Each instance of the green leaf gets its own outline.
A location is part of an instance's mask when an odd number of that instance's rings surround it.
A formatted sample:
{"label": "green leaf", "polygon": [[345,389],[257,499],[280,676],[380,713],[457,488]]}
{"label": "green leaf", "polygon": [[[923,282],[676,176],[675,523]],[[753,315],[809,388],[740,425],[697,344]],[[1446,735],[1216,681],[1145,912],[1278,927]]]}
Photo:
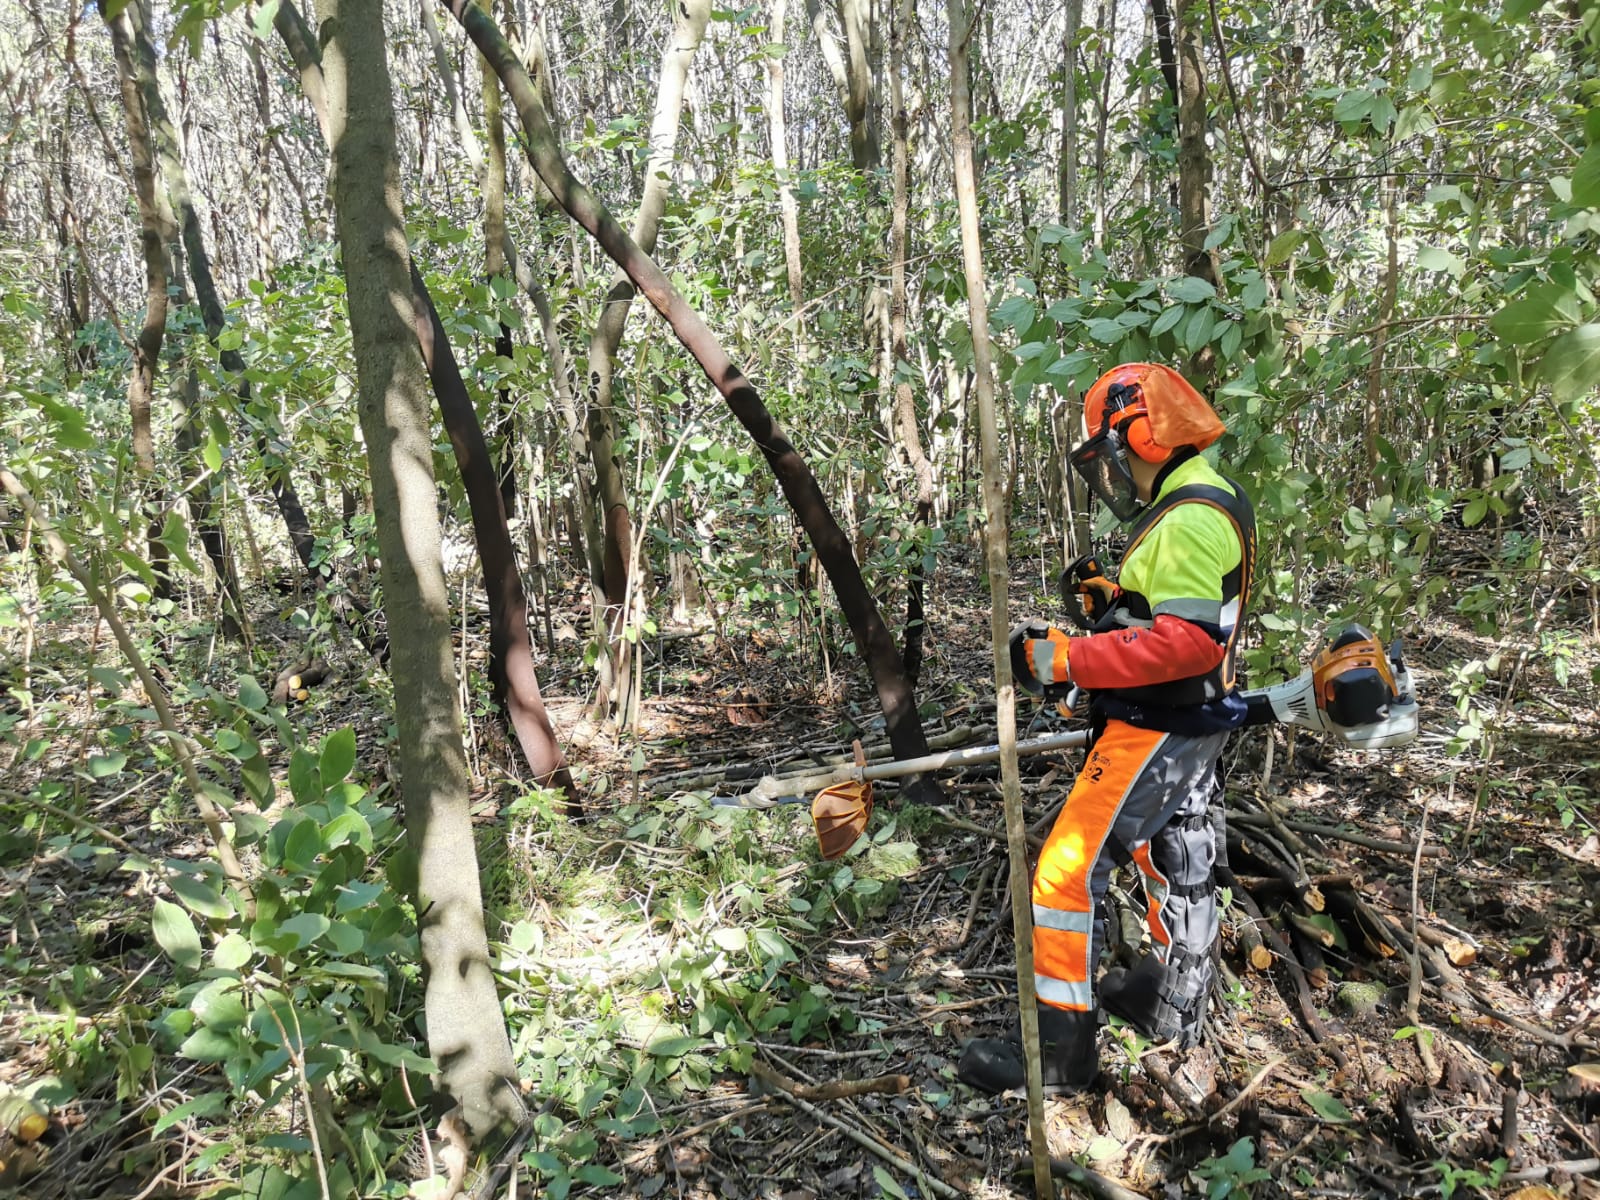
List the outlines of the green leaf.
{"label": "green leaf", "polygon": [[1151,328],[1150,333],[1152,337],[1158,336],[1176,326],[1183,316],[1186,310],[1183,304],[1173,304],[1164,310],[1157,318]]}
{"label": "green leaf", "polygon": [[366,934],[358,927],[347,922],[330,922],[326,935],[328,942],[338,954],[349,956],[359,953],[366,946]]}
{"label": "green leaf", "polygon": [[1572,203],[1582,207],[1600,208],[1600,142],[1588,147],[1573,172],[1571,178]]}
{"label": "green leaf", "polygon": [[1471,528],[1481,523],[1488,511],[1489,503],[1487,497],[1480,497],[1468,503],[1463,513],[1462,519],[1464,527]]}
{"label": "green leaf", "polygon": [[216,1116],[224,1110],[228,1098],[225,1093],[212,1092],[198,1095],[170,1109],[159,1118],[151,1129],[152,1136],[158,1135],[174,1125],[193,1117],[203,1118]]}
{"label": "green leaf", "polygon": [[269,698],[257,680],[252,675],[244,675],[239,677],[238,688],[238,700],[244,707],[253,712],[263,712],[269,703]]}
{"label": "green leaf", "polygon": [[703,1038],[679,1034],[668,1034],[654,1040],[647,1045],[646,1050],[654,1056],[664,1058],[676,1058],[702,1048],[705,1044]]}
{"label": "green leaf", "polygon": [[1522,297],[1507,304],[1491,320],[1491,328],[1503,341],[1514,345],[1534,342],[1575,325],[1579,316],[1576,296],[1571,290],[1551,284],[1532,289]]}
{"label": "green leaf", "polygon": [[345,726],[324,738],[321,748],[319,765],[322,788],[326,790],[343,781],[354,766],[356,755],[356,741],[353,728]]}
{"label": "green leaf", "polygon": [[1593,390],[1600,378],[1600,323],[1591,322],[1571,330],[1556,339],[1544,356],[1539,369],[1539,380],[1547,385],[1557,403],[1567,403]]}
{"label": "green leaf", "polygon": [[1518,471],[1527,467],[1533,459],[1532,451],[1528,446],[1512,447],[1500,458],[1500,471]]}
{"label": "green leaf", "polygon": [[1304,230],[1294,229],[1283,232],[1275,237],[1269,245],[1264,264],[1269,267],[1280,265],[1288,260],[1305,240],[1307,236]]}
{"label": "green leaf", "polygon": [[202,460],[209,471],[216,472],[221,469],[222,461],[222,455],[220,447],[214,435],[208,435],[207,439],[202,448]]}
{"label": "green leaf", "polygon": [[1172,300],[1183,303],[1197,303],[1215,298],[1216,292],[1214,286],[1206,280],[1195,276],[1184,276],[1167,285],[1166,290]]}
{"label": "green leaf", "polygon": [[279,0],[264,0],[257,9],[253,21],[253,30],[258,40],[266,41],[270,36],[279,7]]}
{"label": "green leaf", "polygon": [[182,516],[177,510],[170,510],[165,518],[159,540],[188,572],[199,575],[200,569],[190,553],[188,546],[187,526]]}
{"label": "green leaf", "polygon": [[1335,1097],[1328,1093],[1314,1090],[1308,1087],[1301,1090],[1302,1097],[1310,1108],[1326,1121],[1337,1123],[1350,1122],[1353,1118],[1349,1110]]}
{"label": "green leaf", "polygon": [[287,936],[293,938],[295,944],[290,951],[297,950],[310,945],[327,933],[332,923],[326,916],[314,913],[300,913],[280,923],[278,927],[278,937]]}
{"label": "green leaf", "polygon": [[331,851],[342,845],[349,843],[359,846],[362,850],[370,852],[373,845],[372,831],[369,823],[363,814],[355,810],[349,810],[336,816],[322,828],[321,837],[323,850]]}
{"label": "green leaf", "polygon": [[202,958],[201,943],[195,927],[188,915],[181,907],[158,897],[154,902],[152,929],[158,943],[176,964],[185,969],[198,969]]}
{"label": "green leaf", "polygon": [[1012,296],[1000,304],[993,313],[993,323],[1021,332],[1027,330],[1034,322],[1037,307],[1030,298],[1022,296]]}
{"label": "green leaf", "polygon": [[883,1166],[875,1164],[873,1170],[874,1178],[883,1193],[898,1200],[910,1200],[906,1192]]}
{"label": "green leaf", "polygon": [[66,449],[87,450],[95,447],[96,439],[88,429],[84,413],[42,395],[37,395],[33,399],[43,410],[54,426],[54,438],[58,445]]}
{"label": "green leaf", "polygon": [[1205,346],[1209,340],[1214,326],[1214,317],[1211,309],[1205,305],[1193,309],[1192,313],[1184,325],[1181,337],[1181,342],[1186,352],[1195,353]]}
{"label": "green leaf", "polygon": [[1372,109],[1375,97],[1371,91],[1357,88],[1343,93],[1335,103],[1333,110],[1334,119],[1341,122],[1354,122],[1365,118]]}
{"label": "green leaf", "polygon": [[253,951],[249,941],[238,932],[229,932],[217,942],[212,954],[213,963],[218,969],[231,971],[240,969],[251,960]]}
{"label": "green leaf", "polygon": [[573,1178],[578,1181],[599,1186],[611,1186],[623,1182],[624,1177],[597,1163],[586,1163],[576,1169],[573,1173]]}
{"label": "green leaf", "polygon": [[290,788],[296,803],[303,806],[312,804],[322,799],[324,790],[321,785],[318,758],[302,747],[296,747],[291,758],[289,776]]}
{"label": "green leaf", "polygon": [[724,927],[716,930],[712,935],[713,942],[722,949],[730,953],[742,953],[748,946],[748,935],[744,929],[736,927]]}
{"label": "green leaf", "polygon": [[224,920],[234,917],[234,910],[220,894],[200,879],[185,875],[174,875],[168,879],[169,886],[188,908],[203,917]]}
{"label": "green leaf", "polygon": [[291,829],[284,843],[283,860],[287,868],[304,870],[310,868],[315,862],[322,849],[322,834],[318,823],[308,818],[302,818]]}
{"label": "green leaf", "polygon": [[120,752],[90,755],[87,761],[87,771],[92,778],[101,779],[118,774],[123,770],[127,763],[127,755]]}
{"label": "green leaf", "polygon": [[180,1046],[178,1052],[180,1056],[199,1062],[223,1062],[234,1058],[239,1052],[238,1042],[232,1034],[202,1026],[194,1031]]}
{"label": "green leaf", "polygon": [[1420,269],[1445,273],[1456,279],[1460,279],[1465,269],[1465,262],[1453,252],[1442,248],[1429,246],[1420,248],[1417,254],[1417,264]]}

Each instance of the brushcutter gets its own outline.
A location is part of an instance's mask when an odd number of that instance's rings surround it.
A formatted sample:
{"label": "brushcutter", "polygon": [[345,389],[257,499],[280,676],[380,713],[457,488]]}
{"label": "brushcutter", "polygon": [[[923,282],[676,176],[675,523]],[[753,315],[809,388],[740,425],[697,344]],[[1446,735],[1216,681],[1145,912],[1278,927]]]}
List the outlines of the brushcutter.
{"label": "brushcutter", "polygon": [[[1399,747],[1415,739],[1418,726],[1418,707],[1399,639],[1387,651],[1376,636],[1360,625],[1350,625],[1335,635],[1313,661],[1311,668],[1283,684],[1240,693],[1247,706],[1246,725],[1284,724],[1332,735],[1355,749]],[[714,806],[759,809],[804,802],[813,790],[812,816],[823,858],[832,859],[845,853],[865,829],[872,812],[872,782],[994,762],[1001,757],[998,743],[949,750],[913,759],[868,763],[859,742],[854,743],[855,763],[766,777],[743,795],[713,797]],[[1091,737],[1088,729],[1053,733],[1017,742],[1016,753],[1021,757],[1086,746]],[[1063,707],[1070,712],[1079,697],[1075,688]]]}

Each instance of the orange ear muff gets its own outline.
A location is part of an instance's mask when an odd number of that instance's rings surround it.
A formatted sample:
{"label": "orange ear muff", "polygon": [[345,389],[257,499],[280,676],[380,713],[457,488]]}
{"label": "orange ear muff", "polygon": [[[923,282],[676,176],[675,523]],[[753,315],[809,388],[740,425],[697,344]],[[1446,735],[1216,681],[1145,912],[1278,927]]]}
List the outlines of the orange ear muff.
{"label": "orange ear muff", "polygon": [[1172,449],[1158,445],[1154,439],[1152,423],[1147,411],[1140,411],[1116,428],[1129,451],[1145,462],[1156,464],[1165,462],[1173,453]]}

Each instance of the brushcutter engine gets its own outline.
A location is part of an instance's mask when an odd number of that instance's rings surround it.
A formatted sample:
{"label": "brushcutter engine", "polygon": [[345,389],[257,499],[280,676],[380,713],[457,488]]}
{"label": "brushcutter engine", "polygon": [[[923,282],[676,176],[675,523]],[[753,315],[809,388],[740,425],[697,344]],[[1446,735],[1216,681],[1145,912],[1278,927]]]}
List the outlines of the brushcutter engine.
{"label": "brushcutter engine", "polygon": [[1243,693],[1249,709],[1248,725],[1280,723],[1332,734],[1354,748],[1375,749],[1404,745],[1414,740],[1418,730],[1418,708],[1399,638],[1387,652],[1379,639],[1363,626],[1352,624],[1336,634],[1314,660],[1310,670],[1283,684]]}

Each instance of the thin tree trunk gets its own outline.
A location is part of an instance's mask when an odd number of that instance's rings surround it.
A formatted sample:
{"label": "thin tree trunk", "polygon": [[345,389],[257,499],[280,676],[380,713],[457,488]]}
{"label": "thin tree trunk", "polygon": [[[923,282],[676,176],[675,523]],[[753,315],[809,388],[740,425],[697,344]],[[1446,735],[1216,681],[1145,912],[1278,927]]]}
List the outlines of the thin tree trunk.
{"label": "thin tree trunk", "polygon": [[[934,470],[923,448],[916,412],[915,393],[909,379],[901,378],[901,364],[911,371],[907,343],[907,282],[909,185],[908,134],[903,81],[903,43],[913,17],[912,0],[901,0],[890,27],[890,68],[893,190],[891,224],[890,360],[884,381],[893,387],[895,423],[898,439],[912,469],[917,488],[914,519],[919,531],[929,526],[935,499]],[[925,563],[933,554],[931,541],[926,552],[917,554],[909,569],[906,624],[903,657],[906,674],[913,687],[919,680],[925,628]]]}
{"label": "thin tree trunk", "polygon": [[827,23],[821,0],[806,0],[806,12],[824,62],[839,94],[841,105],[848,109],[850,84],[844,59],[837,41]]}
{"label": "thin tree trunk", "polygon": [[[1180,96],[1178,110],[1178,175],[1180,230],[1184,272],[1218,287],[1221,280],[1220,260],[1215,249],[1206,249],[1205,242],[1210,230],[1208,190],[1212,164],[1206,141],[1207,107],[1202,31],[1206,0],[1178,0],[1177,21]],[[1207,343],[1190,358],[1188,375],[1204,391],[1216,367],[1215,345]]]}
{"label": "thin tree trunk", "polygon": [[1207,105],[1202,26],[1206,0],[1178,0],[1177,23],[1177,51],[1179,60],[1178,151],[1180,238],[1184,252],[1184,272],[1217,286],[1220,280],[1220,267],[1216,250],[1207,250],[1204,244],[1210,229],[1208,192],[1212,165],[1206,141]]}
{"label": "thin tree trunk", "polygon": [[[1094,228],[1095,245],[1105,250],[1107,218],[1107,182],[1106,153],[1113,52],[1117,22],[1117,5],[1115,0],[1101,0],[1099,29],[1101,34],[1099,56],[1101,90],[1099,98],[1095,140],[1095,195]],[[1164,0],[1152,0],[1153,5]]]}
{"label": "thin tree trunk", "polygon": [[1389,476],[1378,471],[1379,458],[1378,441],[1382,433],[1384,376],[1389,329],[1395,314],[1398,280],[1397,181],[1391,177],[1383,180],[1386,248],[1386,261],[1380,301],[1379,318],[1374,329],[1370,363],[1367,372],[1363,426],[1363,451],[1366,467],[1365,479],[1359,490],[1375,489],[1377,495],[1387,495],[1390,489]]}
{"label": "thin tree trunk", "polygon": [[[1066,404],[1058,413],[1052,406],[1051,429],[1054,447],[1048,466],[1050,489],[1064,510],[1060,514],[1064,536],[1063,555],[1068,562],[1089,549],[1090,529],[1086,490],[1076,473],[1067,469],[1067,449],[1075,442],[1081,421],[1081,397],[1075,384],[1067,382],[1060,389]],[[1062,134],[1058,172],[1059,221],[1066,229],[1076,229],[1079,221],[1079,190],[1078,165],[1080,114],[1077,62],[1082,20],[1082,0],[1067,0],[1062,47],[1063,93]],[[1097,181],[1103,174],[1103,160],[1096,160]],[[1103,135],[1097,138],[1097,155],[1103,155]],[[1103,221],[1103,206],[1097,205],[1096,218]],[[1096,229],[1097,240],[1103,231]]]}
{"label": "thin tree trunk", "polygon": [[[570,174],[533,86],[511,48],[479,6],[466,0],[450,0],[451,9],[502,80],[521,117],[524,147],[530,161],[566,211],[585,228],[660,313],[721,394],[763,454],[810,539],[829,578],[872,676],[896,758],[906,759],[925,752],[926,741],[916,709],[914,691],[907,682],[893,640],[850,553],[848,541],[830,511],[812,472],[750,383],[651,258],[638,248],[594,193]],[[932,780],[921,780],[902,788],[914,798],[943,796]]]}
{"label": "thin tree trunk", "polygon": [[[487,152],[483,175],[485,260],[485,273],[497,304],[499,300],[494,283],[506,274],[505,244],[508,238],[505,219],[506,181],[506,146],[497,79],[479,57]],[[509,389],[503,385],[498,390],[499,485],[505,517],[515,516],[517,509],[517,487],[516,466],[521,452],[522,430]],[[511,328],[500,320],[495,341],[496,356],[508,362],[512,360],[514,349]]]}
{"label": "thin tree trunk", "polygon": [[[596,624],[596,635],[607,638],[596,702],[597,714],[627,706],[630,654],[621,637],[628,616],[623,610],[628,591],[628,572],[633,534],[625,471],[615,449],[619,429],[614,404],[614,366],[636,288],[624,272],[614,275],[590,343],[589,364],[591,399],[587,420],[590,454],[604,536],[602,594],[605,608]],[[674,7],[674,31],[663,53],[643,189],[631,235],[644,254],[652,254],[666,204],[687,77],[710,18],[711,0],[680,0]]]}
{"label": "thin tree trunk", "polygon": [[1005,812],[1022,1045],[1027,1049],[1025,1070],[1029,1137],[1036,1195],[1054,1197],[1044,1123],[1038,1016],[1033,967],[1031,890],[1028,877],[1028,854],[1016,746],[1016,704],[1008,648],[1008,573],[1006,535],[1008,512],[997,423],[992,359],[973,151],[968,46],[972,31],[972,9],[962,0],[947,0],[953,164],[972,343],[982,454],[985,515],[985,559],[991,594],[991,635],[995,668],[997,732],[1000,742],[1003,804]]}
{"label": "thin tree trunk", "polygon": [[[766,59],[769,86],[768,109],[771,152],[779,194],[783,241],[796,344],[803,344],[803,286],[797,204],[791,181],[784,102],[784,63],[781,57],[773,56]],[[771,0],[769,40],[783,44],[788,0]]]}
{"label": "thin tree trunk", "polygon": [[871,63],[869,52],[872,35],[871,0],[836,0],[845,35],[847,55],[845,103],[850,129],[851,161],[857,171],[875,171],[881,163],[881,149],[876,127],[872,120],[873,94]]}
{"label": "thin tree trunk", "polygon": [[[156,152],[177,221],[191,279],[207,335],[215,344],[226,328],[226,318],[216,289],[197,213],[194,208],[177,132],[169,118],[155,71],[155,54],[143,23],[136,19],[133,26],[136,54],[135,63]],[[263,436],[258,435],[257,446],[267,472],[271,489],[295,551],[312,583],[320,587],[325,581],[321,569],[315,566],[315,540],[285,463],[274,461]],[[242,357],[236,349],[219,348],[219,360],[224,370],[232,377],[241,400],[248,405],[250,389]],[[141,8],[137,1],[129,10]]]}
{"label": "thin tree trunk", "polygon": [[[134,417],[134,445],[136,460],[148,455],[148,470],[154,470],[151,405],[169,309],[169,282],[174,274],[167,249],[176,232],[170,204],[163,204],[146,105],[139,85],[133,17],[142,15],[142,7],[132,6],[108,20],[127,125],[140,223],[140,242],[146,273],[146,309],[137,344],[129,394]],[[245,625],[245,611],[237,574],[224,532],[213,514],[210,485],[203,482],[186,489],[188,502],[202,546],[215,572],[222,599],[224,632],[237,637]],[[185,410],[175,437],[185,478],[197,472],[199,413],[194,391],[187,383],[180,392]],[[164,543],[157,552],[152,544],[152,563],[167,560]],[[165,571],[157,571],[164,589],[171,590]],[[152,523],[152,542],[163,532]],[[178,278],[180,303],[186,292]]]}
{"label": "thin tree trunk", "polygon": [[319,0],[319,20],[325,32],[324,65],[333,166],[332,184],[357,372],[361,425],[366,440],[392,645],[391,669],[400,703],[396,705],[406,827],[417,856],[416,903],[424,977],[427,1042],[442,1093],[461,1106],[467,1127],[477,1139],[523,1117],[512,1052],[489,961],[452,653],[449,601],[441,557],[430,418],[418,342],[397,299],[410,289],[410,272],[399,186],[391,94],[379,0]]}
{"label": "thin tree trunk", "polygon": [[272,130],[271,95],[267,70],[258,40],[252,31],[244,43],[253,70],[257,116],[259,123],[255,165],[257,204],[255,228],[257,252],[256,275],[263,281],[271,281],[275,263],[273,242],[274,228],[272,213],[271,167]]}

